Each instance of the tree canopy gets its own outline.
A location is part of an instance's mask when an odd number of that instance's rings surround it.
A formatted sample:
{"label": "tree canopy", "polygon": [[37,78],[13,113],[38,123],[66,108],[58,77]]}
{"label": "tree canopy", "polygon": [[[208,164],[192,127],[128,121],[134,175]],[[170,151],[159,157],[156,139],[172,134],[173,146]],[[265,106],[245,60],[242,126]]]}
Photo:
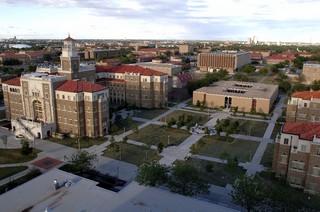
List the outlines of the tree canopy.
{"label": "tree canopy", "polygon": [[146,163],[139,166],[137,173],[136,180],[140,185],[153,186],[153,187],[161,185],[165,183],[167,179],[167,175],[169,171],[169,169],[167,166],[159,164],[159,163],[155,161],[151,161],[153,162]]}
{"label": "tree canopy", "polygon": [[230,194],[234,203],[243,207],[247,209],[248,212],[252,211],[253,210],[257,207],[264,202],[266,195],[266,187],[261,183],[257,181],[252,177],[250,177],[245,175],[240,178],[236,180],[232,187],[233,187],[233,189]]}
{"label": "tree canopy", "polygon": [[90,170],[94,162],[97,161],[97,155],[92,153],[91,154],[84,150],[79,150],[71,156],[71,158],[67,161],[70,166],[71,166],[71,170],[76,173],[82,173],[86,171]]}

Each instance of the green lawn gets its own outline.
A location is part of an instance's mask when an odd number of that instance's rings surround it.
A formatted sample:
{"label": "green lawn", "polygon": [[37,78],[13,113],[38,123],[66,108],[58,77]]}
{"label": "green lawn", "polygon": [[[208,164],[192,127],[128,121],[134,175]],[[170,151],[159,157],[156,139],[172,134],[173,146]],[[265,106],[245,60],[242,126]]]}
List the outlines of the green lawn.
{"label": "green lawn", "polygon": [[[115,124],[117,125],[111,126],[111,130],[116,130],[111,132],[112,135],[119,135],[125,132],[126,131],[127,131],[131,130],[133,126],[138,126],[144,123],[142,122],[140,122],[131,120],[130,122],[125,119],[120,122],[122,123],[119,123]],[[115,126],[117,127],[114,127]]]}
{"label": "green lawn", "polygon": [[[80,147],[82,148],[86,148],[90,147],[94,145],[98,145],[102,144],[102,143],[107,141],[108,139],[103,137],[93,138],[86,137],[80,139]],[[73,138],[65,138],[61,140],[61,139],[50,137],[52,138],[48,138],[48,140],[54,142],[58,143],[62,145],[68,146],[74,148],[78,148],[78,145],[77,140],[79,139]]]}
{"label": "green lawn", "polygon": [[193,118],[193,122],[200,124],[204,124],[210,120],[210,117],[206,114],[202,114],[193,112],[178,110],[176,110],[169,114],[165,117],[160,119],[160,121],[165,122],[169,122],[171,118],[175,118],[173,119],[178,120],[178,117],[184,114],[185,114],[185,119],[187,119],[187,116],[192,116]]}
{"label": "green lawn", "polygon": [[138,133],[133,133],[127,137],[130,138],[128,139],[145,143],[147,144],[156,145],[160,142],[162,142],[165,146],[168,145],[168,135],[169,137],[169,143],[172,144],[178,145],[184,141],[184,140],[190,136],[190,134],[188,131],[174,128],[168,128],[165,126],[161,126],[151,124],[139,130]]}
{"label": "green lawn", "polygon": [[261,163],[263,165],[267,167],[271,167],[270,168],[272,167],[272,163],[274,150],[274,144],[269,143],[267,146],[267,147],[262,158]]}
{"label": "green lawn", "polygon": [[274,76],[270,76],[266,78],[266,79],[261,82],[261,83],[268,84],[275,84],[275,80],[277,77],[275,74]]}
{"label": "green lawn", "polygon": [[0,164],[8,164],[17,163],[21,163],[25,162],[30,161],[36,158],[38,153],[41,152],[40,150],[36,149],[33,148],[32,153],[28,155],[22,155],[20,151],[22,150],[20,149],[0,149]]}
{"label": "green lawn", "polygon": [[140,165],[147,162],[151,162],[152,161],[161,159],[162,156],[158,155],[156,150],[151,149],[147,150],[143,147],[130,144],[126,143],[119,142],[114,144],[120,145],[119,146],[120,148],[118,150],[114,147],[108,146],[108,150],[107,148],[103,153],[103,156],[130,163],[137,165]]}
{"label": "green lawn", "polygon": [[152,119],[168,111],[168,109],[166,108],[161,108],[157,109],[141,109],[141,112],[136,113],[136,115],[134,116],[146,119]]}
{"label": "green lawn", "polygon": [[0,180],[1,180],[13,175],[25,170],[29,167],[25,166],[17,166],[15,167],[10,167],[0,168]]}
{"label": "green lawn", "polygon": [[[258,146],[259,146],[259,142],[255,141],[236,139],[232,142],[229,142],[217,140],[213,137],[209,136],[211,137],[205,137],[198,141],[197,144],[195,152],[197,154],[213,157],[218,158],[220,158],[220,154],[224,152],[228,152],[231,156],[236,157],[237,157],[239,162],[246,162],[251,161],[255,153]],[[205,143],[203,146],[203,142]]]}
{"label": "green lawn", "polygon": [[[192,166],[196,167],[201,174],[201,176],[205,179],[211,184],[224,187],[228,184],[230,184],[234,183],[235,179],[236,179],[245,173],[245,170],[241,167],[237,167],[233,169],[229,169],[226,164],[219,163],[202,160],[194,158],[189,158],[188,160],[184,161],[178,161],[179,163],[192,165]],[[211,172],[208,172],[205,167],[209,165],[207,164],[211,164],[213,168]]]}
{"label": "green lawn", "polygon": [[239,124],[239,126],[237,130],[237,133],[243,135],[247,135],[259,137],[263,137],[266,130],[268,126],[268,123],[264,122],[247,120],[239,119],[238,118]]}

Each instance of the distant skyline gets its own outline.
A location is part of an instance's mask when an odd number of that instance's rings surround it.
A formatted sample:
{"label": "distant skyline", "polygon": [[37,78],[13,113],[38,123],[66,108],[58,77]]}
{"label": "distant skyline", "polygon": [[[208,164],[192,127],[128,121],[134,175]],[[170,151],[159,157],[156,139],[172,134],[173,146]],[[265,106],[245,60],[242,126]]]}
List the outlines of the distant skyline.
{"label": "distant skyline", "polygon": [[72,38],[79,39],[166,39],[189,40],[226,40],[235,41],[240,40],[245,41],[250,37],[257,36],[259,41],[308,42],[320,42],[320,17],[318,13],[320,6],[320,1],[314,0],[222,0],[111,0],[89,0],[85,1],[75,0],[0,0],[1,17],[0,22],[0,38],[8,39],[15,36],[19,39],[63,39],[70,33]]}

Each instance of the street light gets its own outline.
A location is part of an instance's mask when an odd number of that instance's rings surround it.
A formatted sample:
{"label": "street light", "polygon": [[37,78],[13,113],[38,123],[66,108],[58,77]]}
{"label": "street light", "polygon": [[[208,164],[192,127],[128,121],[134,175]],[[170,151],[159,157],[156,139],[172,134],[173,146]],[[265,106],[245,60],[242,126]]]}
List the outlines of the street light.
{"label": "street light", "polygon": [[170,143],[170,135],[168,135],[168,147]]}

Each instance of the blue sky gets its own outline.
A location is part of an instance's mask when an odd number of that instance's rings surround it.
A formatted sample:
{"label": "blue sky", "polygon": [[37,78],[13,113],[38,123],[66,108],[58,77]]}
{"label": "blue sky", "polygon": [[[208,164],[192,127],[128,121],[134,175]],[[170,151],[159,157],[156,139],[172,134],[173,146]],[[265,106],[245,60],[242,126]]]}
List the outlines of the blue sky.
{"label": "blue sky", "polygon": [[1,17],[0,22],[0,38],[10,38],[16,35],[18,39],[35,39],[39,38],[52,39],[64,39],[69,32],[74,39],[172,39],[213,40],[245,40],[249,37],[258,36],[258,40],[269,41],[275,41],[320,42],[320,19],[319,12],[320,0],[194,0],[73,0],[0,0]]}

